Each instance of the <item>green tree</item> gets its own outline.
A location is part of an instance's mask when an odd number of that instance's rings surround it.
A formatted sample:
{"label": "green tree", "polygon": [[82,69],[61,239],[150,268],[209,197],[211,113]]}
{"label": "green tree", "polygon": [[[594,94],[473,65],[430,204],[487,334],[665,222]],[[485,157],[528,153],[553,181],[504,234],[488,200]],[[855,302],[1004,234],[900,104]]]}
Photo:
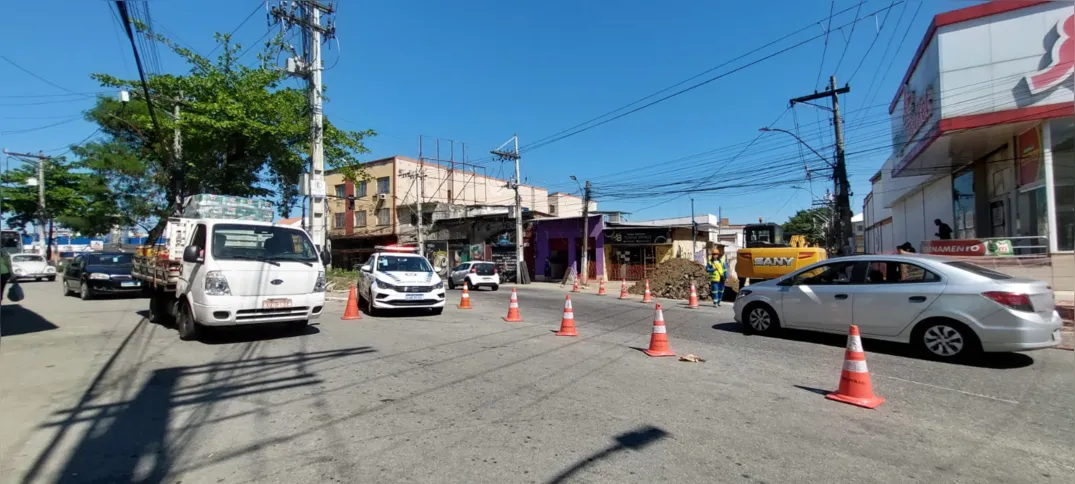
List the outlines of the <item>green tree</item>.
{"label": "green tree", "polygon": [[826,232],[827,222],[831,216],[830,210],[826,207],[818,207],[798,211],[783,224],[783,230],[786,235],[803,235],[811,245],[820,246],[824,246],[826,239]]}
{"label": "green tree", "polygon": [[[129,103],[102,97],[86,114],[86,119],[99,127],[103,137],[72,149],[90,171],[114,193],[115,211],[135,224],[153,224],[171,212],[176,201],[190,194],[209,193],[271,199],[284,217],[298,198],[298,181],[306,170],[311,134],[306,90],[286,86],[287,74],[276,65],[276,59],[284,44],[278,38],[266,43],[253,66],[242,65],[243,46],[231,43],[228,35],[217,34],[223,51],[214,61],[158,35],[150,38],[164,45],[186,62],[190,70],[183,75],[163,74],[148,77],[150,104],[146,100],[141,82],[98,73],[92,76],[105,88],[128,91],[131,96]],[[363,143],[374,131],[342,131],[325,118],[323,131],[326,166],[354,181],[365,177],[358,157],[368,152]],[[148,109],[151,102],[161,129],[156,130]],[[177,132],[181,141],[179,153],[173,149]],[[172,116],[177,107],[179,118]]]}
{"label": "green tree", "polygon": [[116,221],[107,187],[102,185],[99,179],[88,173],[80,162],[70,162],[64,157],[46,159],[44,167],[45,193],[45,210],[43,214],[39,211],[39,190],[37,186],[30,186],[29,180],[38,178],[37,163],[27,162],[4,173],[0,180],[3,187],[3,197],[0,206],[7,218],[7,226],[24,231],[29,224],[36,224],[43,219],[46,225],[50,240],[55,225],[63,226],[85,235],[94,236],[108,232]]}

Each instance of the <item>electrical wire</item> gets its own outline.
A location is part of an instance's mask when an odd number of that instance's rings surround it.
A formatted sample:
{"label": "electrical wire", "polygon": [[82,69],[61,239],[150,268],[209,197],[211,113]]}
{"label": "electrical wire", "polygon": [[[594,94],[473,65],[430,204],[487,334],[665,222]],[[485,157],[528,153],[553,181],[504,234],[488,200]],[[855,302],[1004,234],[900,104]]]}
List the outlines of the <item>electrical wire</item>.
{"label": "electrical wire", "polygon": [[0,55],[0,59],[1,59],[20,70],[29,75],[49,85],[66,92],[70,95],[85,97],[95,97],[91,95],[74,91],[48,80],[25,68],[5,56]]}
{"label": "electrical wire", "polygon": [[[260,10],[263,8],[264,4],[262,1],[259,1],[253,10],[234,28],[229,32],[228,37],[230,37],[236,33],[240,29]],[[223,41],[218,41],[216,45],[207,55],[207,57],[213,54],[218,49],[223,45]]]}
{"label": "electrical wire", "polygon": [[[840,67],[841,66],[853,38],[854,33],[857,23],[851,26],[851,30],[846,40],[845,39],[845,44],[837,63],[836,67],[832,71],[834,74],[838,72]],[[856,17],[859,15],[861,8],[865,2],[865,0],[860,0],[857,6],[855,16]]]}
{"label": "electrical wire", "polygon": [[880,37],[888,18],[892,14],[890,9],[880,23],[878,30],[859,63],[846,82],[850,83],[851,81],[859,71]]}
{"label": "electrical wire", "polygon": [[835,5],[835,0],[830,0],[830,7],[828,20],[828,24],[825,28],[824,41],[824,46],[823,48],[816,81],[815,82],[815,88],[819,85],[824,66],[824,62],[827,54],[827,50],[831,28],[834,7]]}

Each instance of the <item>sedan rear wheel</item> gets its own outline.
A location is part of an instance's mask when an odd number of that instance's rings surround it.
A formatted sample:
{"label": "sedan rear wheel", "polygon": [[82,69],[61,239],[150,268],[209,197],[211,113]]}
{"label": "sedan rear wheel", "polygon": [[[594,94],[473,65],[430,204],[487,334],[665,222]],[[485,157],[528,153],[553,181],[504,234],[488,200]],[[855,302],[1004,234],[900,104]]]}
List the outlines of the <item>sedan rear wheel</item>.
{"label": "sedan rear wheel", "polygon": [[928,355],[939,359],[952,360],[963,358],[977,352],[980,346],[976,337],[970,329],[963,325],[954,321],[938,320],[926,324],[921,330],[916,332],[917,336],[916,340],[921,349]]}
{"label": "sedan rear wheel", "polygon": [[772,308],[764,304],[758,303],[747,307],[744,311],[744,331],[748,333],[754,333],[769,334],[775,332],[779,326],[778,318]]}

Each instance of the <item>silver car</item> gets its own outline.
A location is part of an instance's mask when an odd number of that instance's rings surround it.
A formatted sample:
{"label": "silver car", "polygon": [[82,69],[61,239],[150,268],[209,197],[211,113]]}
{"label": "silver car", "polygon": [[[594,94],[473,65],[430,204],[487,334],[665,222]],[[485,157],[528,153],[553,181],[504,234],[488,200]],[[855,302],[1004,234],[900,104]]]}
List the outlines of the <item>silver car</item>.
{"label": "silver car", "polygon": [[769,333],[782,328],[805,329],[846,335],[850,324],[857,324],[863,337],[912,344],[931,355],[943,359],[956,359],[979,351],[992,352],[1022,351],[1053,347],[1060,343],[1061,318],[1055,310],[1053,291],[1043,282],[1016,278],[966,262],[932,256],[879,255],[842,257],[819,262],[783,277],[747,286],[739,294],[734,306],[735,320],[742,324],[746,332]]}
{"label": "silver car", "polygon": [[457,286],[465,286],[469,289],[476,289],[484,286],[489,288],[494,291],[498,290],[501,281],[495,264],[491,262],[481,261],[472,261],[470,262],[465,262],[453,269],[449,272],[448,283],[449,289],[453,289]]}

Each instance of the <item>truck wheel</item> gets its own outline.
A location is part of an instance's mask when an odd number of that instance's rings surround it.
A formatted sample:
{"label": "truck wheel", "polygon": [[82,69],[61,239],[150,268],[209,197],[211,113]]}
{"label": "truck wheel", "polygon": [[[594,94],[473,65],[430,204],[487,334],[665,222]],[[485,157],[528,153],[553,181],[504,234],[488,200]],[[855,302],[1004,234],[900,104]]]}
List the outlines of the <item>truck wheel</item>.
{"label": "truck wheel", "polygon": [[178,308],[176,322],[179,335],[181,340],[187,341],[198,340],[200,329],[188,305],[181,302]]}

